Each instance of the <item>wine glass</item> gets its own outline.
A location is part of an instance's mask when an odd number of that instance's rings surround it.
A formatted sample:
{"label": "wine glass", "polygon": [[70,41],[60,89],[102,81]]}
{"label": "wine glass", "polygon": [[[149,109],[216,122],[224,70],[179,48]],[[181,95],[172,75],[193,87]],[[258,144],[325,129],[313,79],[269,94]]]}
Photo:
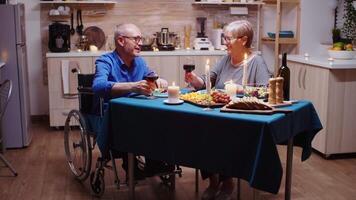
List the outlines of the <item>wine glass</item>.
{"label": "wine glass", "polygon": [[[155,82],[159,77],[156,73],[152,72],[154,73],[150,73],[144,76],[144,78],[150,85],[155,84],[157,88],[157,83]],[[149,99],[155,99],[155,96],[154,98],[153,93],[152,93],[146,98]]]}
{"label": "wine glass", "polygon": [[[186,73],[190,73],[195,70],[195,65],[193,59],[191,57],[187,57],[187,59],[184,65],[183,64],[183,69],[185,72]],[[190,89],[192,88],[191,84],[189,83],[188,82],[187,88]]]}

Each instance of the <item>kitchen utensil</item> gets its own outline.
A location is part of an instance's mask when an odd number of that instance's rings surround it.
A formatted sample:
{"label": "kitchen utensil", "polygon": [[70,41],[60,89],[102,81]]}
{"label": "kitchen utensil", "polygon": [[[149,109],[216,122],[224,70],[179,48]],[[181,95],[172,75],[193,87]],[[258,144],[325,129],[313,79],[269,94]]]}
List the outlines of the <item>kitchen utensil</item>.
{"label": "kitchen utensil", "polygon": [[79,35],[82,35],[83,33],[83,27],[82,23],[81,10],[79,10],[81,9],[77,10],[77,25],[76,30]]}
{"label": "kitchen utensil", "polygon": [[71,16],[71,25],[70,34],[73,35],[75,34],[74,23],[74,15],[72,11]]}
{"label": "kitchen utensil", "polygon": [[80,11],[80,16],[79,14],[80,18],[80,28],[82,34],[83,32],[83,30],[84,26],[83,28],[82,14],[82,10],[78,10]]}
{"label": "kitchen utensil", "polygon": [[177,35],[175,33],[171,32],[169,32],[168,28],[163,28],[162,27],[161,32],[158,32],[154,35],[156,35],[158,48],[159,50],[168,51],[173,50],[175,49],[174,42],[175,38]]}
{"label": "kitchen utensil", "polygon": [[87,38],[88,45],[95,45],[98,49],[102,48],[105,43],[105,38],[106,40],[105,33],[104,34],[103,30],[96,26],[91,26],[87,28],[86,28],[83,33]]}
{"label": "kitchen utensil", "polygon": [[89,48],[88,39],[86,35],[81,35],[78,40],[78,43],[76,45],[77,48],[82,51],[86,51],[90,49]]}

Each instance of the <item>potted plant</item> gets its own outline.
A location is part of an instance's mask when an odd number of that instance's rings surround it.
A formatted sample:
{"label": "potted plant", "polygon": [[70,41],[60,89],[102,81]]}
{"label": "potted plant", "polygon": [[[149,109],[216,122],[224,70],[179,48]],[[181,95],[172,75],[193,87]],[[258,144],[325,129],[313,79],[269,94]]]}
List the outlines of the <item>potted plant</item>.
{"label": "potted plant", "polygon": [[345,42],[348,43],[355,42],[356,38],[356,12],[355,8],[353,4],[353,0],[344,0],[344,17],[343,15],[344,23],[342,28],[342,32],[346,40]]}

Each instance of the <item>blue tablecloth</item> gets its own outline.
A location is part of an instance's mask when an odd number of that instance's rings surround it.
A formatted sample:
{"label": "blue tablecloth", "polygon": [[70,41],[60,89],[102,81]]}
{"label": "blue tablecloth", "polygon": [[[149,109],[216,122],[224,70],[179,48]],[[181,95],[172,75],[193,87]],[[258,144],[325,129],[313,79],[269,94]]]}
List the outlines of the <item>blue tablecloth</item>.
{"label": "blue tablecloth", "polygon": [[276,145],[285,143],[294,136],[294,144],[303,147],[302,161],[306,159],[311,155],[311,142],[317,132],[323,128],[312,104],[304,100],[285,108],[294,111],[288,114],[258,115],[254,114],[222,113],[218,108],[211,111],[204,111],[199,107],[186,103],[179,105],[165,105],[162,99],[149,100],[144,98],[118,98],[110,101],[109,112],[110,132],[109,136],[110,148],[121,151],[147,156],[151,158],[190,167],[202,169],[213,172],[217,172],[229,176],[238,177],[248,181],[252,187],[272,193],[278,193],[283,171]]}

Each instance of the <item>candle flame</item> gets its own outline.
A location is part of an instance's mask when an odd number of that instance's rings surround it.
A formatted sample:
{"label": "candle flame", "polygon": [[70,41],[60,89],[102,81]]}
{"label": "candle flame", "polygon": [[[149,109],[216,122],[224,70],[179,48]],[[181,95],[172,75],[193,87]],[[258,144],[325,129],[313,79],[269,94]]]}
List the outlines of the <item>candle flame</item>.
{"label": "candle flame", "polygon": [[175,82],[173,80],[172,85],[173,86],[175,86]]}
{"label": "candle flame", "polygon": [[248,56],[246,52],[244,55],[244,60],[246,60]]}
{"label": "candle flame", "polygon": [[206,61],[206,65],[209,65],[210,64],[210,60],[209,57]]}

